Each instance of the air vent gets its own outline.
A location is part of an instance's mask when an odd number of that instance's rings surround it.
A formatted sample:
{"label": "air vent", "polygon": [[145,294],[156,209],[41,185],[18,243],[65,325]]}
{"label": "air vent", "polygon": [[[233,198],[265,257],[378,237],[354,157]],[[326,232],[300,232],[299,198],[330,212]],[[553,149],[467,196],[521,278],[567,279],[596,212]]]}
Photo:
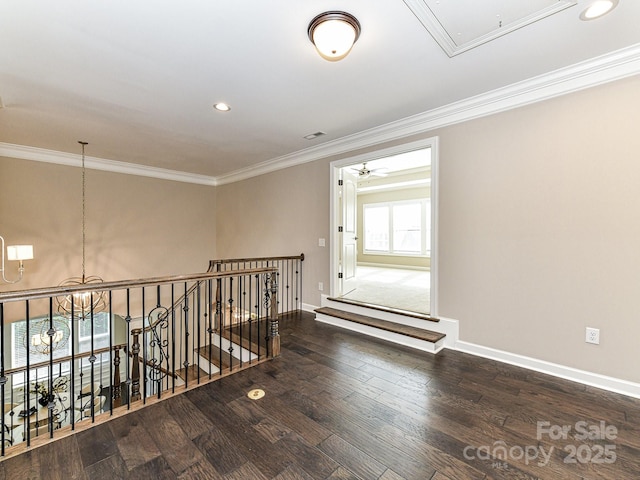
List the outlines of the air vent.
{"label": "air vent", "polygon": [[326,135],[326,133],[321,131],[319,131],[314,133],[306,135],[302,138],[308,139],[306,140],[311,140],[321,136]]}

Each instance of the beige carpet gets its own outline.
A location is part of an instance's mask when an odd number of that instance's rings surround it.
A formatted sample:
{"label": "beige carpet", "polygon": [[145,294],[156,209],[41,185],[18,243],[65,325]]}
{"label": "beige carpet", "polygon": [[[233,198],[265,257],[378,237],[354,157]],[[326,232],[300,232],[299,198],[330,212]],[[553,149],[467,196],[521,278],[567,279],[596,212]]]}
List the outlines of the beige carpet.
{"label": "beige carpet", "polygon": [[356,288],[342,297],[346,299],[426,314],[430,314],[430,274],[426,271],[358,266],[356,278]]}

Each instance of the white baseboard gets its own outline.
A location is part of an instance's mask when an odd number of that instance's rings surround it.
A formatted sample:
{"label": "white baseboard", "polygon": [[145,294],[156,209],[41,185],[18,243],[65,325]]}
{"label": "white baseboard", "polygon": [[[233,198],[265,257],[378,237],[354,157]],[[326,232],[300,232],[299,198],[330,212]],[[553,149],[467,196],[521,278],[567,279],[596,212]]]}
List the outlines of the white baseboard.
{"label": "white baseboard", "polygon": [[[438,316],[443,327],[447,325],[441,332],[447,334],[443,343],[442,347],[490,359],[583,384],[635,398],[640,398],[640,383],[633,382],[550,362],[463,341],[458,340],[458,320]],[[310,305],[303,304],[303,310],[313,312],[317,307]],[[327,299],[323,298],[323,305]],[[430,328],[436,330],[441,330],[436,328]]]}
{"label": "white baseboard", "polygon": [[459,340],[455,345],[455,350],[505,363],[576,382],[636,398],[640,398],[640,384],[629,381],[582,370],[529,357],[499,350]]}
{"label": "white baseboard", "polygon": [[314,313],[314,310],[320,307],[318,307],[310,304],[302,303],[302,310],[308,312]]}
{"label": "white baseboard", "polygon": [[430,271],[430,267],[424,267],[411,265],[391,264],[385,264],[369,262],[358,262],[356,266],[371,267],[381,268],[398,269],[408,270],[425,271]]}

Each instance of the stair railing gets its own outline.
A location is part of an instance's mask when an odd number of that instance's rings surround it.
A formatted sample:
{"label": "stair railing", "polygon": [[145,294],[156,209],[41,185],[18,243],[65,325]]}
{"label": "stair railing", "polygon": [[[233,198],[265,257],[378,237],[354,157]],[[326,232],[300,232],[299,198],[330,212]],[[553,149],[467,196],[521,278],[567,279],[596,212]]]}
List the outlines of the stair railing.
{"label": "stair railing", "polygon": [[[278,316],[302,310],[302,263],[305,258],[304,252],[300,255],[290,256],[258,257],[221,259],[210,260],[208,272],[225,272],[250,268],[275,267],[277,269],[275,282],[279,285],[277,298]],[[238,299],[233,295],[219,289],[220,295],[220,301],[233,305]]]}
{"label": "stair railing", "polygon": [[[246,269],[222,260],[213,271],[194,274],[0,293],[0,392],[4,405],[4,414],[0,423],[0,455],[5,456],[7,448],[15,449],[17,443],[28,446],[44,437],[52,439],[62,432],[93,421],[103,411],[113,414],[115,408],[132,408],[137,402],[146,403],[151,396],[159,397],[209,381],[261,362],[278,355],[280,351],[278,321],[282,299],[278,284],[283,275],[296,280],[286,287],[295,292],[297,303],[301,294],[301,270],[294,266],[283,267],[273,259],[256,261],[245,259]],[[56,310],[56,299],[67,297],[73,306],[74,295],[90,299],[100,294],[107,300],[104,311],[90,311],[79,319],[72,313],[66,316]],[[33,353],[37,345],[42,351]]]}

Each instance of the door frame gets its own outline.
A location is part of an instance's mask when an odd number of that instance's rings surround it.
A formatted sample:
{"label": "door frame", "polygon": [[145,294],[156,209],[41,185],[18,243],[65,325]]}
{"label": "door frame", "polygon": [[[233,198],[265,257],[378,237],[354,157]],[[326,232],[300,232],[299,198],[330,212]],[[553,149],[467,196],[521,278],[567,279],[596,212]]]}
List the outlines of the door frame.
{"label": "door frame", "polygon": [[330,296],[338,296],[339,288],[338,276],[339,268],[340,242],[338,230],[340,215],[340,203],[338,181],[340,177],[340,170],[345,167],[386,157],[431,147],[431,241],[430,280],[431,284],[430,291],[430,316],[438,316],[438,241],[438,225],[439,197],[438,192],[439,174],[438,161],[439,157],[438,144],[438,137],[431,137],[426,139],[411,142],[333,161],[330,164]]}

